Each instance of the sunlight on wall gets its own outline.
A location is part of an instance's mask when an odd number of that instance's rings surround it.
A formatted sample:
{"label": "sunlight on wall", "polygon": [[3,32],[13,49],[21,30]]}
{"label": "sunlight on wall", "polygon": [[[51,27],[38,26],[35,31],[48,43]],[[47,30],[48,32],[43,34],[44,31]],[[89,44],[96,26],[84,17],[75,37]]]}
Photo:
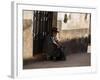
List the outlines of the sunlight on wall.
{"label": "sunlight on wall", "polygon": [[33,15],[33,11],[29,10],[30,11],[23,11],[23,15],[24,13],[23,18],[26,19],[32,19]]}
{"label": "sunlight on wall", "polygon": [[[90,14],[80,13],[58,13],[58,16],[57,21],[62,23],[59,23],[63,25],[59,26],[59,24],[57,24],[60,28],[61,26],[61,30],[69,30],[74,29],[78,29],[82,28],[80,29],[85,28],[89,28],[90,18]],[[66,22],[68,23],[64,23],[64,15],[67,14],[68,21]],[[86,20],[85,18],[86,16]]]}
{"label": "sunlight on wall", "polygon": [[32,20],[33,16],[32,18],[33,14],[32,11],[24,11],[23,14],[24,12],[23,19],[23,28],[24,26],[23,31],[23,59],[25,59],[32,58],[33,54],[32,53],[32,43],[33,45],[32,40],[33,40],[32,37]]}
{"label": "sunlight on wall", "polygon": [[[88,13],[58,13],[57,20],[57,26],[60,32],[59,31],[58,37],[60,41],[65,41],[65,40],[74,38],[87,37],[89,35],[90,31],[90,14]],[[67,14],[67,21],[68,22],[64,23],[64,15]]]}

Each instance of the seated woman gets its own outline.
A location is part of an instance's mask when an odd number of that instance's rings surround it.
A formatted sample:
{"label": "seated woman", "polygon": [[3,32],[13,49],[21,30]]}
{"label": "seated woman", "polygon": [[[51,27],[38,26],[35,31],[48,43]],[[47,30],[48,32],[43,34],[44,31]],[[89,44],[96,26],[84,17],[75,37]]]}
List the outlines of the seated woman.
{"label": "seated woman", "polygon": [[55,27],[53,27],[52,30],[52,35],[50,35],[46,36],[44,43],[44,51],[46,54],[47,60],[65,60],[66,58],[65,54],[64,53],[63,48],[59,42],[58,41],[56,37],[56,36],[58,32],[57,28]]}

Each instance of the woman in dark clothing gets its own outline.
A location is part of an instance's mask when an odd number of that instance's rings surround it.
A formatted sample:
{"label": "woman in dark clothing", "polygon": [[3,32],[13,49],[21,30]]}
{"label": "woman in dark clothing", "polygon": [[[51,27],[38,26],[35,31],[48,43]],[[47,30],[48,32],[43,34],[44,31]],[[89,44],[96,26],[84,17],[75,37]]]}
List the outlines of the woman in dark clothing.
{"label": "woman in dark clothing", "polygon": [[59,42],[58,41],[56,37],[58,32],[57,28],[55,27],[53,27],[52,30],[52,35],[48,35],[45,40],[44,43],[44,51],[46,55],[48,61],[49,60],[65,60],[66,58],[65,54],[64,53],[63,48]]}

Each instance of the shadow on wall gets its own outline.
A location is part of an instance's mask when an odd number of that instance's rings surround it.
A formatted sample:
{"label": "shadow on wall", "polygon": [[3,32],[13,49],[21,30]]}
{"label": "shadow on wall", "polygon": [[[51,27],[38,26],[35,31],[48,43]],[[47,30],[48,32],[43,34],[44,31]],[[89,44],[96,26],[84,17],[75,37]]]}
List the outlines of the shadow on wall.
{"label": "shadow on wall", "polygon": [[89,44],[90,46],[91,41],[90,43],[90,34],[88,37],[84,37],[71,39],[67,40],[63,42],[61,42],[65,49],[65,51],[67,54],[78,53],[87,53],[87,48]]}

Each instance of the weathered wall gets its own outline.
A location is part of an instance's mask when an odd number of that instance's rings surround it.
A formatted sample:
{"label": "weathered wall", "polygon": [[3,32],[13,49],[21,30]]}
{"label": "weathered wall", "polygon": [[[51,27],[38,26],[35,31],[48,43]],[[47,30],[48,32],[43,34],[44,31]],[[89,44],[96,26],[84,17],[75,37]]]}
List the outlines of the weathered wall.
{"label": "weathered wall", "polygon": [[[61,40],[59,41],[64,41],[68,39],[76,38],[85,37],[89,35],[90,31],[90,14],[80,13],[58,13],[57,24],[57,26],[60,32],[59,31],[58,38]],[[67,19],[68,17],[67,23],[64,23],[64,15],[67,14]],[[85,18],[86,16],[86,20]]]}
{"label": "weathered wall", "polygon": [[[86,13],[88,14],[84,13],[58,13],[58,16],[57,21],[59,21],[61,25],[60,28],[61,26],[61,30],[65,30],[78,29],[88,28],[89,29],[90,24],[89,26],[90,20],[90,14]],[[67,21],[68,22],[64,23],[64,15],[67,14]],[[58,26],[60,25],[58,24],[57,24]]]}
{"label": "weathered wall", "polygon": [[61,42],[64,41],[69,40],[75,38],[88,37],[89,32],[90,31],[86,28],[82,29],[77,29],[67,30],[63,30],[58,33],[58,37]]}
{"label": "weathered wall", "polygon": [[32,58],[33,54],[32,53],[32,43],[33,45],[32,38],[32,11],[24,11],[23,22],[23,59],[27,59]]}

